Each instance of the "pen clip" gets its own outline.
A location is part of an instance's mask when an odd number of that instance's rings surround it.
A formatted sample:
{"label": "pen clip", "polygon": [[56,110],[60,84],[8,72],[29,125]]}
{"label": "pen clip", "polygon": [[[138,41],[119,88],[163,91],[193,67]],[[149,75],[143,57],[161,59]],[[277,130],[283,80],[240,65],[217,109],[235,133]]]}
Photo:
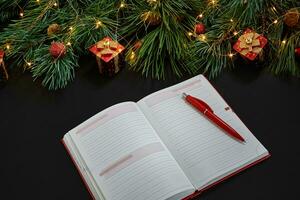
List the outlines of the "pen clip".
{"label": "pen clip", "polygon": [[194,97],[196,101],[197,101],[201,104],[209,111],[213,113],[214,113],[214,112],[210,106],[206,103],[203,101],[199,99]]}

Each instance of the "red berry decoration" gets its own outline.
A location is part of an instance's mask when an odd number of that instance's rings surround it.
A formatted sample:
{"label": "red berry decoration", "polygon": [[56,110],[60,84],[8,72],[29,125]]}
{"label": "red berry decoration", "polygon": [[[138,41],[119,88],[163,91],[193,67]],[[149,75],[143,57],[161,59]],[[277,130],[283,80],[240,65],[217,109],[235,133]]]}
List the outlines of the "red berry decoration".
{"label": "red berry decoration", "polygon": [[194,30],[196,34],[201,35],[199,34],[204,34],[206,30],[205,29],[205,25],[202,23],[197,23],[195,26]]}
{"label": "red berry decoration", "polygon": [[295,49],[295,55],[298,57],[300,57],[300,47],[299,47]]}
{"label": "red berry decoration", "polygon": [[49,50],[50,54],[55,58],[59,58],[63,57],[66,53],[66,48],[64,44],[59,42],[52,42]]}

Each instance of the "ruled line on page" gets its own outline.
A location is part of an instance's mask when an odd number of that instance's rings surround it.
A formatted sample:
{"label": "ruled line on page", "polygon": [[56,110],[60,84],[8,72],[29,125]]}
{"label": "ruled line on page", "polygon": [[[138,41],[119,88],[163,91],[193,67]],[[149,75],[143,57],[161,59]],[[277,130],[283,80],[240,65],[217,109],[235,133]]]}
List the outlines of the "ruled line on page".
{"label": "ruled line on page", "polygon": [[131,112],[136,112],[137,110],[137,108],[132,105],[127,104],[120,107],[112,108],[102,115],[98,117],[86,125],[82,127],[79,128],[76,132],[76,134],[80,134],[81,136],[85,135],[99,126],[121,115]]}

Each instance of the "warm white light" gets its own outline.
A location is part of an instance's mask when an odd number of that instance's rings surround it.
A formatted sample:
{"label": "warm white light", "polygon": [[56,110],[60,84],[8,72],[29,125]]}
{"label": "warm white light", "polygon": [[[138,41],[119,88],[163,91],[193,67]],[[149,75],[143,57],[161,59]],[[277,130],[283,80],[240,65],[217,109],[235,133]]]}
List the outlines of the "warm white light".
{"label": "warm white light", "polygon": [[10,45],[7,44],[6,47],[7,51],[8,50],[10,49]]}
{"label": "warm white light", "polygon": [[125,7],[125,3],[123,1],[120,5],[120,8],[124,8]]}
{"label": "warm white light", "polygon": [[229,53],[228,55],[231,59],[234,55],[233,53]]}
{"label": "warm white light", "polygon": [[30,62],[25,63],[30,67],[32,66],[32,63]]}
{"label": "warm white light", "polygon": [[203,18],[203,14],[199,14],[198,16],[199,18]]}
{"label": "warm white light", "polygon": [[234,22],[234,20],[232,19],[230,19],[230,22]]}
{"label": "warm white light", "polygon": [[19,17],[21,17],[25,16],[24,15],[23,11],[22,13],[21,11],[19,15],[21,16]]}
{"label": "warm white light", "polygon": [[55,2],[53,5],[56,7],[59,5]]}
{"label": "warm white light", "polygon": [[239,34],[237,33],[239,32],[235,31],[233,33],[235,36]]}
{"label": "warm white light", "polygon": [[204,40],[202,41],[206,40],[206,36],[203,34],[199,37],[201,37],[201,40]]}
{"label": "warm white light", "polygon": [[96,23],[96,28],[100,28],[98,27],[102,26],[102,22],[98,20]]}
{"label": "warm white light", "polygon": [[278,22],[277,18],[276,21],[275,19],[273,23],[275,24],[279,23]]}
{"label": "warm white light", "polygon": [[131,53],[130,59],[133,60],[135,58],[135,54],[136,53],[132,52]]}
{"label": "warm white light", "polygon": [[286,44],[286,40],[284,40],[283,39],[282,44]]}
{"label": "warm white light", "polygon": [[188,32],[188,35],[191,36],[194,34],[192,32]]}
{"label": "warm white light", "polygon": [[67,42],[66,46],[67,44],[67,46],[71,46],[71,42]]}

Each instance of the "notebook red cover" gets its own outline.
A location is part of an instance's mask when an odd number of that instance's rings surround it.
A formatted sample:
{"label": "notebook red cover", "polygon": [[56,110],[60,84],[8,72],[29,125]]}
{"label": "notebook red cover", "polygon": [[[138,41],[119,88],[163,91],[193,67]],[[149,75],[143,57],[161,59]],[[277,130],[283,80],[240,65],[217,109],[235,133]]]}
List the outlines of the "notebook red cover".
{"label": "notebook red cover", "polygon": [[267,159],[271,156],[269,153],[268,155],[242,168],[223,178],[211,184],[200,190],[195,191],[194,193],[182,199],[183,200],[189,200],[194,199],[200,196],[201,193],[223,182],[233,176],[253,166]]}

